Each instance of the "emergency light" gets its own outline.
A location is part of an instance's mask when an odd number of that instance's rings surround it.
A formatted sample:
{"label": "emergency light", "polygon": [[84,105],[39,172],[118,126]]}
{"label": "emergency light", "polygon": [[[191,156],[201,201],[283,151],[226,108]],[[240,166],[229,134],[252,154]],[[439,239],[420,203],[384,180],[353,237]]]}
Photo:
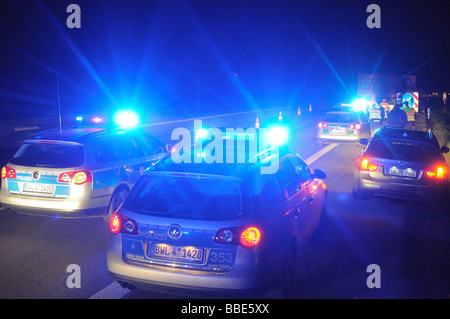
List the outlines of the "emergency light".
{"label": "emergency light", "polygon": [[127,109],[121,110],[120,110],[115,113],[113,117],[114,124],[120,127],[127,128],[133,128],[139,125],[140,120],[138,114],[132,110]]}

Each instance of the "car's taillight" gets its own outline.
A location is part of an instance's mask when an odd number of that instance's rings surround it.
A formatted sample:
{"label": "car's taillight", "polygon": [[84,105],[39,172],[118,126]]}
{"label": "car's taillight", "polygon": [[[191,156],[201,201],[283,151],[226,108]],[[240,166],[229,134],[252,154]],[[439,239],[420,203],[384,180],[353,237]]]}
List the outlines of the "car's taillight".
{"label": "car's taillight", "polygon": [[261,231],[256,227],[249,227],[242,231],[240,238],[240,241],[241,245],[248,248],[257,246],[260,243],[261,239]]}
{"label": "car's taillight", "polygon": [[362,159],[360,163],[359,169],[365,171],[375,171],[378,167],[378,165],[370,162],[368,159]]}
{"label": "car's taillight", "polygon": [[120,232],[121,228],[121,218],[119,214],[115,213],[113,213],[110,219],[110,230],[112,234],[117,234]]}
{"label": "car's taillight", "polygon": [[359,124],[354,124],[356,125],[352,124],[349,126],[349,129],[353,129],[357,130],[361,129],[361,125]]}
{"label": "car's taillight", "polygon": [[6,166],[2,168],[1,176],[3,180],[4,179],[8,178],[11,179],[15,179],[16,177],[16,171],[12,168]]}
{"label": "car's taillight", "polygon": [[239,244],[244,247],[249,248],[256,247],[261,241],[262,237],[262,233],[260,229],[254,226],[248,227],[233,227],[220,229],[216,234],[214,238],[214,243],[225,244],[230,244],[235,245]]}
{"label": "car's taillight", "polygon": [[321,128],[326,128],[329,126],[325,123],[320,123],[322,122],[318,123],[318,127]]}
{"label": "car's taillight", "polygon": [[92,182],[92,172],[87,170],[85,171],[80,171],[64,172],[59,175],[57,181],[61,183],[73,183],[77,185],[80,185],[88,182]]}
{"label": "car's taillight", "polygon": [[139,233],[138,227],[136,222],[134,220],[127,217],[123,216],[116,212],[114,213],[113,213],[110,219],[110,229],[111,233],[115,235],[115,234],[122,233],[133,235],[138,235]]}
{"label": "car's taillight", "polygon": [[441,166],[437,166],[437,167],[430,169],[426,170],[425,173],[427,177],[438,179],[444,179],[445,175],[446,175],[446,171],[445,167]]}

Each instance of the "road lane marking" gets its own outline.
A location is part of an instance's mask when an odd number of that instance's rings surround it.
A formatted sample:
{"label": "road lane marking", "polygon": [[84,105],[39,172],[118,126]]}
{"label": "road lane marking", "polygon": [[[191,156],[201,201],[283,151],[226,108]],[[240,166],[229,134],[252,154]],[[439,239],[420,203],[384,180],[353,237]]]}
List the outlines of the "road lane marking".
{"label": "road lane marking", "polygon": [[310,165],[322,156],[332,149],[338,145],[338,143],[332,143],[327,146],[306,159],[305,162],[309,165]]}
{"label": "road lane marking", "polygon": [[36,130],[40,128],[37,126],[30,126],[28,127],[18,127],[14,128],[14,131],[18,132],[21,131],[32,130]]}
{"label": "road lane marking", "polygon": [[126,288],[121,287],[119,283],[115,281],[112,283],[96,293],[96,294],[92,295],[89,299],[120,299],[128,293],[130,292],[130,290]]}
{"label": "road lane marking", "polygon": [[[178,123],[197,120],[216,118],[231,116],[246,114],[253,113],[262,112],[260,113],[277,109],[281,109],[280,108],[274,107],[272,108],[258,110],[242,111],[244,112],[227,113],[223,114],[206,116],[194,118],[190,118],[178,120],[174,120],[162,122],[143,124],[142,127],[146,127],[151,126]],[[288,107],[281,107],[282,110],[283,109]]]}

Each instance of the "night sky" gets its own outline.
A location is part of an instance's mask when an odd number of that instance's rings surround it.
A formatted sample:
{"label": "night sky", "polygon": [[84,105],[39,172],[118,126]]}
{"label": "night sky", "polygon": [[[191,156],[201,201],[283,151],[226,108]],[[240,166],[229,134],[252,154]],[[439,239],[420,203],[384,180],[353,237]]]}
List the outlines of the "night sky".
{"label": "night sky", "polygon": [[[153,1],[123,0],[0,0],[0,118],[15,116],[37,117],[52,116],[57,112],[58,90],[62,110],[65,114],[106,112],[121,107],[132,107],[156,114],[182,116],[231,111],[278,106],[349,102],[356,94],[359,73],[374,73],[417,76],[417,86],[421,91],[450,91],[450,10],[445,1],[422,0],[398,1],[359,0],[355,1],[307,0],[192,0],[188,1],[166,0]],[[68,29],[66,8],[71,2],[81,7],[81,28]],[[369,29],[365,23],[370,14],[365,11],[370,3],[379,4],[381,11],[381,28]]]}

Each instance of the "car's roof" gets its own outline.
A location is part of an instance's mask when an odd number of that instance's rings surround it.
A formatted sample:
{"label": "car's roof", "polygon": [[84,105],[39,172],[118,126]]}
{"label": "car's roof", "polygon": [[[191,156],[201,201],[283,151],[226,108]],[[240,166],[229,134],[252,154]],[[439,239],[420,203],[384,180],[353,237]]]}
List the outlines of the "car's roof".
{"label": "car's roof", "polygon": [[435,136],[432,132],[420,131],[386,127],[374,133],[374,139],[385,138],[389,138],[405,140],[414,141],[425,142],[438,145],[438,142]]}
{"label": "car's roof", "polygon": [[248,151],[246,154],[246,161],[243,163],[237,163],[237,159],[235,163],[219,163],[215,162],[211,163],[206,163],[204,159],[201,163],[190,162],[192,163],[181,162],[181,163],[174,162],[174,157],[170,156],[146,172],[147,174],[156,171],[199,174],[206,174],[227,176],[242,177],[248,172],[267,165],[272,162],[269,161],[279,160],[284,157],[289,155],[298,156],[296,153],[289,151],[287,147],[279,147],[278,152],[274,152],[273,148],[268,149],[255,155],[254,160],[250,161],[248,158]]}
{"label": "car's roof", "polygon": [[38,133],[31,138],[31,140],[55,140],[62,141],[81,142],[87,139],[101,136],[108,135],[123,133],[129,131],[125,131],[117,129],[110,129],[99,127],[76,127],[74,128],[65,128],[60,131],[60,129],[53,129],[45,131]]}

